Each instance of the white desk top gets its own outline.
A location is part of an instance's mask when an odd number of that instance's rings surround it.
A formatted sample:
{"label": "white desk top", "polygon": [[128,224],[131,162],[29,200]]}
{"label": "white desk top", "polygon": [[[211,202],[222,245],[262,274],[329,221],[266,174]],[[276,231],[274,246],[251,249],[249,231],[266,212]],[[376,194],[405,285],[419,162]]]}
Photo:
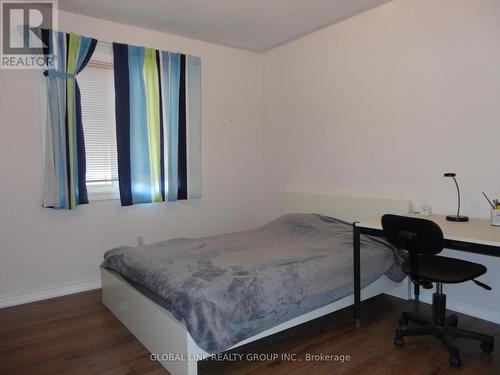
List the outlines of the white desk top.
{"label": "white desk top", "polygon": [[[469,222],[456,222],[446,221],[445,216],[437,215],[425,216],[418,214],[410,214],[407,216],[430,220],[439,225],[442,230],[445,239],[500,247],[500,227],[496,227],[491,225],[489,220],[469,218]],[[382,229],[381,218],[373,219],[362,220],[356,224],[359,227],[375,229]]]}

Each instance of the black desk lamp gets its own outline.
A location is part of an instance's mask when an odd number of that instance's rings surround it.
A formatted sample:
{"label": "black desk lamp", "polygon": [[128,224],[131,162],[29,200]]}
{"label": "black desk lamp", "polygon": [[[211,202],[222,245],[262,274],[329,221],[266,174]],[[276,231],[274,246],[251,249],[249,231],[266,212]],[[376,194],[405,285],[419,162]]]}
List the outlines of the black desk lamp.
{"label": "black desk lamp", "polygon": [[444,177],[452,177],[455,183],[457,189],[458,201],[458,205],[457,214],[455,215],[450,215],[446,216],[446,220],[450,221],[459,222],[466,222],[470,219],[466,216],[461,216],[460,213],[460,193],[458,184],[455,178],[456,174],[451,172],[449,172],[444,174]]}

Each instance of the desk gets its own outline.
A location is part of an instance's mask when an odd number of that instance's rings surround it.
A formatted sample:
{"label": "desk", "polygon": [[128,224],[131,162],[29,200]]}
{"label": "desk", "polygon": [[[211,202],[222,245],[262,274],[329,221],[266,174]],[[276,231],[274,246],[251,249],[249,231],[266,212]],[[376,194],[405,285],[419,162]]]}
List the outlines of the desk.
{"label": "desk", "polygon": [[[412,214],[407,216],[430,220],[439,225],[443,232],[444,238],[444,248],[452,249],[466,252],[486,255],[500,257],[500,227],[496,227],[491,225],[489,220],[477,219],[472,219],[468,222],[454,222],[446,221],[445,216],[436,215],[424,216],[417,214]],[[361,274],[360,263],[360,235],[363,234],[382,237],[383,233],[381,222],[381,217],[376,219],[363,220],[354,224],[353,237],[354,281],[354,315],[356,327],[359,327],[361,323],[361,283],[360,278]]]}

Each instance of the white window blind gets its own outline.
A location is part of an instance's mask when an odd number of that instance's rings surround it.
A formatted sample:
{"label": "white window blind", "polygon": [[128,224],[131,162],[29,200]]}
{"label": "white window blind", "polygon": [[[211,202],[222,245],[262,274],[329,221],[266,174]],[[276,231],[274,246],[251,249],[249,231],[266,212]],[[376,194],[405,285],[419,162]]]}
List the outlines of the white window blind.
{"label": "white window blind", "polygon": [[88,64],[78,76],[78,82],[81,94],[82,120],[84,132],[86,155],[87,188],[90,200],[107,199],[114,199],[119,197],[117,151],[116,143],[114,79],[112,60],[112,51],[109,45],[98,43],[96,50]]}

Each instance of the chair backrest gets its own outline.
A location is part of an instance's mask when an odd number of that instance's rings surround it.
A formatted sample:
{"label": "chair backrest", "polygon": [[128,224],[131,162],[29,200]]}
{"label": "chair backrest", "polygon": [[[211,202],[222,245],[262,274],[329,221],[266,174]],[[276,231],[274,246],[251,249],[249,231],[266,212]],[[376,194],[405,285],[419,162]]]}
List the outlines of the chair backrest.
{"label": "chair backrest", "polygon": [[410,276],[414,281],[418,281],[418,256],[421,254],[437,254],[443,250],[443,234],[441,229],[437,224],[429,220],[389,214],[382,216],[382,224],[384,235],[396,248],[408,251],[410,268]]}

